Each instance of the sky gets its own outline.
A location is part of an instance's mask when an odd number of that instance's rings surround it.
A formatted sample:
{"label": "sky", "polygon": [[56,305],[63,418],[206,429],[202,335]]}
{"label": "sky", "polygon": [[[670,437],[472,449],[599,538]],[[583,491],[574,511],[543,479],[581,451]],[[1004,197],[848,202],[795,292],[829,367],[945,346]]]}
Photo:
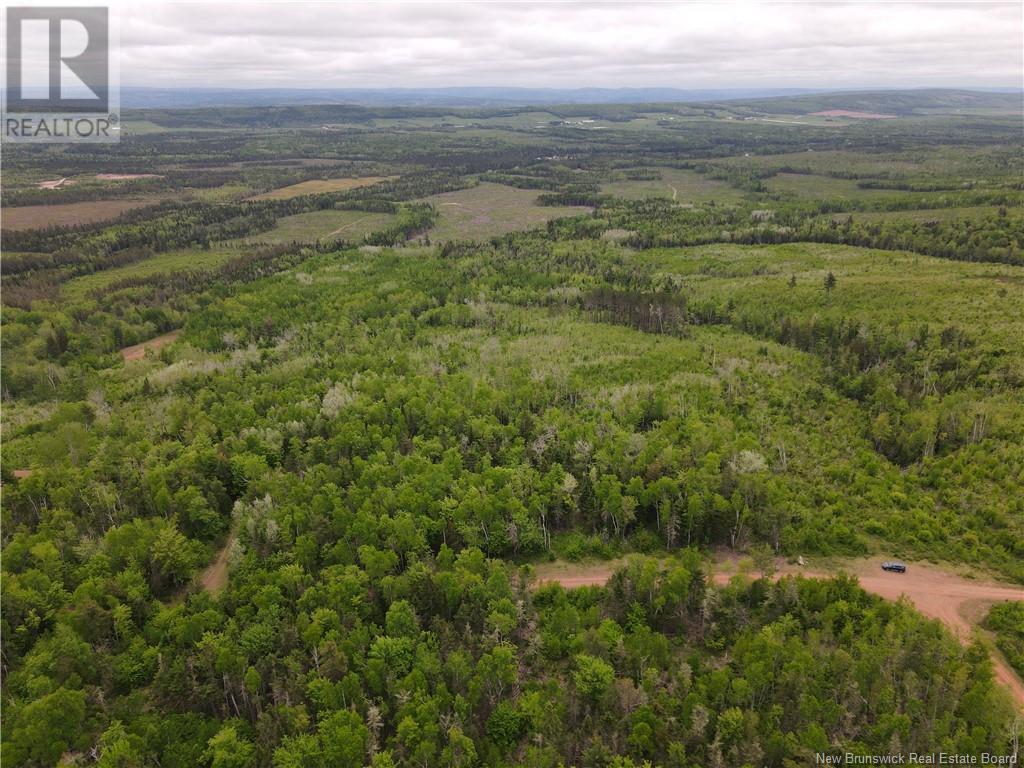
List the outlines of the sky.
{"label": "sky", "polygon": [[177,87],[192,86],[358,88],[466,86],[747,88],[762,87],[1021,87],[1024,69],[1024,3],[821,2],[525,3],[257,2],[115,3],[110,6],[119,23],[121,85]]}

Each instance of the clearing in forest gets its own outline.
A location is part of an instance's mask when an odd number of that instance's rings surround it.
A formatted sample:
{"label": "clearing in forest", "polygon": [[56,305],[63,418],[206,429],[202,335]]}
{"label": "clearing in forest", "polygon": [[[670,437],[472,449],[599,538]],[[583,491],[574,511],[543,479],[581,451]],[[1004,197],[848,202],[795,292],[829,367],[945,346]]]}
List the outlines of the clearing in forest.
{"label": "clearing in forest", "polygon": [[202,272],[212,270],[235,258],[240,258],[246,254],[245,250],[224,246],[216,246],[209,249],[189,248],[179,249],[157,254],[140,261],[76,277],[62,285],[62,292],[65,296],[72,297],[82,296],[93,290],[101,289],[115,282],[133,278],[139,278],[161,273],[184,272]]}
{"label": "clearing in forest", "polygon": [[828,110],[811,113],[811,116],[832,117],[841,117],[857,119],[868,119],[872,120],[887,119],[895,119],[898,115],[839,109]]}
{"label": "clearing in forest", "polygon": [[429,231],[430,238],[437,241],[466,240],[478,240],[536,227],[556,218],[579,215],[588,212],[590,208],[561,206],[552,207],[536,205],[540,192],[536,190],[521,189],[505,185],[485,182],[471,188],[439,194],[425,199],[439,211],[438,223]]}
{"label": "clearing in forest", "polygon": [[251,197],[250,200],[272,200],[289,199],[297,196],[345,191],[371,185],[388,180],[395,177],[362,177],[360,178],[347,178],[310,180],[290,185]]}
{"label": "clearing in forest", "polygon": [[884,189],[872,189],[859,187],[856,180],[837,178],[823,175],[788,173],[779,173],[763,182],[771,193],[788,193],[795,197],[818,200],[839,198],[848,199],[892,196],[892,191]]}
{"label": "clearing in forest", "polygon": [[319,240],[344,240],[350,242],[360,242],[366,234],[386,229],[393,224],[396,218],[393,214],[329,209],[308,212],[280,218],[271,230],[253,235],[244,240],[249,243],[284,244],[295,242],[315,242]]}
{"label": "clearing in forest", "polygon": [[155,198],[139,199],[98,200],[73,203],[4,207],[0,216],[0,227],[5,230],[16,231],[45,228],[52,226],[64,227],[112,220],[129,210],[155,204],[160,201]]}
{"label": "clearing in forest", "polygon": [[102,173],[94,175],[97,180],[112,181],[132,180],[150,178],[163,178],[163,174],[145,173],[134,174],[128,173]]}
{"label": "clearing in forest", "polygon": [[654,197],[665,197],[681,203],[699,203],[711,201],[722,202],[735,201],[743,198],[743,192],[730,186],[726,182],[710,178],[691,170],[671,168],[654,168],[660,178],[648,179],[627,179],[601,184],[601,192],[625,199],[642,199]]}
{"label": "clearing in forest", "polygon": [[67,177],[64,177],[59,179],[42,181],[38,182],[37,186],[41,189],[58,189],[63,186],[76,183]]}

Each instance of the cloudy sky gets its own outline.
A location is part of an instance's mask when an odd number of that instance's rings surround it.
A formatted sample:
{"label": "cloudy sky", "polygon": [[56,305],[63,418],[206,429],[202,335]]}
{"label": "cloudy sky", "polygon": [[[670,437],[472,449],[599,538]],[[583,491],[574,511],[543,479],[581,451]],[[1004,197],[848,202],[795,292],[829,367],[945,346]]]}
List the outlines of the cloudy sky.
{"label": "cloudy sky", "polygon": [[263,2],[115,3],[111,6],[119,18],[122,85],[270,87],[424,87],[486,85],[544,87],[670,86],[684,88],[756,87],[965,86],[1021,87],[1024,4],[1018,1],[996,3],[846,2],[685,2],[640,4],[596,3],[447,3]]}

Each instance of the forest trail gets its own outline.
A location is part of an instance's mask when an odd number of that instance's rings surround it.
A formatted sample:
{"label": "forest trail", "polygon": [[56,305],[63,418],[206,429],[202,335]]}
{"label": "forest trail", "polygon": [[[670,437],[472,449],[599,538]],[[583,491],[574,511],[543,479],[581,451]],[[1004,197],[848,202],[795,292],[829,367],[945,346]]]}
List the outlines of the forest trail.
{"label": "forest trail", "polygon": [[[969,642],[992,604],[1005,601],[1024,601],[1024,588],[996,582],[970,579],[930,565],[908,562],[908,571],[903,574],[882,571],[880,558],[866,558],[844,561],[826,570],[789,564],[780,558],[776,563],[775,579],[788,575],[800,575],[810,578],[831,578],[841,571],[855,575],[864,590],[888,600],[897,601],[903,596],[923,615],[941,621],[964,645]],[[567,588],[604,585],[625,559],[589,564],[559,562],[539,565],[535,568],[535,586],[556,582]],[[1009,690],[1020,708],[1024,711],[1024,684],[1000,653],[992,652],[991,656],[996,678]],[[739,558],[732,554],[717,557],[713,577],[713,582],[722,586],[739,573],[738,566]],[[757,577],[758,572],[749,572],[748,576]]]}
{"label": "forest trail", "polygon": [[231,534],[218,554],[213,563],[209,565],[202,575],[200,582],[204,590],[212,594],[216,594],[222,591],[227,584],[228,574],[228,559],[231,547],[235,540],[235,535]]}
{"label": "forest trail", "polygon": [[121,350],[121,355],[126,362],[143,359],[148,349],[157,350],[173,342],[180,336],[181,330],[179,329],[161,335],[135,345],[128,346]]}

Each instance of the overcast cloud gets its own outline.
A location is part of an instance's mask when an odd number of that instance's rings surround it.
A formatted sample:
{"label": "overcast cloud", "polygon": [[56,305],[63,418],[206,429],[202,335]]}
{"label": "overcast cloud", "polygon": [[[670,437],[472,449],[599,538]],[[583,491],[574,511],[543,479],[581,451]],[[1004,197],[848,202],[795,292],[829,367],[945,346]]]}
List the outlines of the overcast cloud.
{"label": "overcast cloud", "polygon": [[776,86],[809,87],[1022,86],[1024,3],[668,3],[648,4],[566,3],[208,3],[114,3],[120,22],[120,65],[122,85],[270,87],[423,87],[489,85],[541,87],[654,87],[704,88]]}

